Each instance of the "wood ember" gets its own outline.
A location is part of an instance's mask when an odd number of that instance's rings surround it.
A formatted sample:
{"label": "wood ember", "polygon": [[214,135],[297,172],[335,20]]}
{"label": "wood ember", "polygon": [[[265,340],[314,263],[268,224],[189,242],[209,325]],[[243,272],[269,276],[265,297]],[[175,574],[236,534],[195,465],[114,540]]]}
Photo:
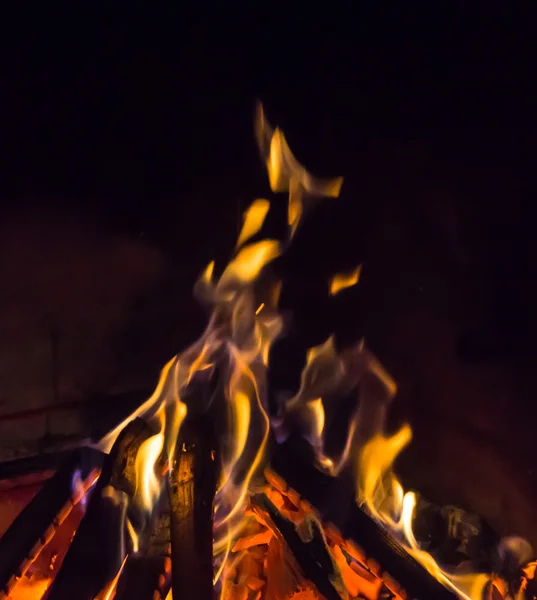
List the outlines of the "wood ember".
{"label": "wood ember", "polygon": [[[262,495],[254,495],[246,512],[246,523],[242,535],[235,543],[223,572],[221,584],[223,600],[322,600],[328,598],[339,598],[377,600],[384,599],[403,600],[407,598],[406,593],[397,582],[372,561],[368,561],[362,549],[353,542],[344,539],[340,532],[333,526],[325,524],[321,527],[319,514],[280,478],[267,470],[266,477],[269,482],[262,490]],[[313,573],[309,571],[306,556],[312,557],[322,565],[321,569]]]}

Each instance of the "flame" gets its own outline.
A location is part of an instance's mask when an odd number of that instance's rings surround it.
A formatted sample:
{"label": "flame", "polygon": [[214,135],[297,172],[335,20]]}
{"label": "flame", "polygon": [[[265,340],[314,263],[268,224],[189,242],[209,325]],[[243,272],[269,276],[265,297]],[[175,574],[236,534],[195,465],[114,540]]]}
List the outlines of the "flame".
{"label": "flame", "polygon": [[280,251],[280,243],[274,240],[264,240],[244,247],[226,269],[221,279],[222,285],[230,280],[234,280],[244,285],[251,283],[256,280],[263,267],[279,255]]}
{"label": "flame", "polygon": [[361,272],[361,264],[353,270],[349,272],[334,275],[330,281],[330,295],[335,295],[342,290],[353,286],[357,284],[359,280]]}
{"label": "flame", "polygon": [[131,539],[132,543],[132,548],[133,553],[137,553],[139,549],[139,538],[129,518],[126,518],[126,523],[127,531]]}
{"label": "flame", "polygon": [[238,248],[242,246],[245,242],[256,234],[261,228],[269,211],[270,205],[269,201],[264,199],[256,199],[244,213],[243,218],[243,225],[236,246]]}
{"label": "flame", "polygon": [[212,279],[214,270],[215,262],[211,261],[203,272],[200,278],[202,281],[208,285],[212,282]]}
{"label": "flame", "polygon": [[150,511],[156,502],[160,494],[161,488],[160,482],[155,473],[155,466],[161,455],[164,445],[164,437],[163,433],[158,433],[143,442],[140,446],[135,460],[136,488],[135,494],[139,497],[142,507]]}
{"label": "flame", "polygon": [[[160,495],[162,473],[155,466],[164,452],[172,462],[181,426],[189,413],[193,402],[197,404],[195,414],[208,410],[212,399],[206,400],[189,393],[191,385],[209,377],[217,368],[228,410],[227,431],[220,440],[221,474],[215,501],[214,553],[225,561],[232,541],[244,527],[243,514],[252,480],[263,467],[271,425],[266,411],[266,374],[271,346],[282,330],[282,318],[278,311],[281,282],[276,281],[261,293],[256,285],[266,266],[286,249],[279,241],[270,239],[251,242],[252,238],[260,231],[270,209],[269,200],[256,199],[244,213],[243,224],[236,243],[234,254],[218,279],[214,278],[215,262],[209,263],[195,284],[195,292],[198,297],[212,306],[212,313],[205,331],[196,342],[168,362],[162,370],[155,392],[146,402],[100,442],[99,447],[107,453],[123,427],[137,416],[158,424],[158,433],[141,445],[135,461],[136,477],[136,499],[145,510],[151,511]],[[289,192],[289,223],[292,236],[304,212],[304,198],[308,195],[335,197],[339,195],[342,179],[325,180],[313,178],[295,159],[281,130],[272,130],[260,108],[256,127],[272,190]],[[307,405],[313,416],[315,436],[322,436],[324,413],[320,393]]]}
{"label": "flame", "polygon": [[[158,433],[142,444],[135,462],[137,481],[136,498],[148,512],[153,508],[160,492],[162,475],[156,466],[164,452],[172,462],[181,427],[188,415],[206,412],[216,396],[227,404],[226,432],[220,438],[221,475],[214,504],[214,554],[217,559],[215,583],[224,571],[232,543],[245,527],[244,514],[252,482],[264,465],[270,425],[266,407],[266,379],[270,349],[282,330],[283,320],[277,308],[282,282],[276,281],[268,291],[257,285],[267,265],[287,249],[308,208],[308,199],[315,196],[338,198],[343,179],[322,180],[311,176],[294,156],[282,131],[271,127],[260,105],[257,112],[256,132],[259,148],[266,167],[272,192],[288,192],[288,215],[289,237],[285,243],[270,239],[250,241],[261,230],[271,206],[267,200],[257,199],[245,212],[233,256],[218,279],[214,279],[215,263],[210,262],[194,286],[196,295],[211,305],[212,313],[202,337],[165,364],[154,393],[143,405],[101,441],[100,449],[108,451],[125,425],[138,416],[158,425]],[[396,393],[396,384],[361,340],[351,349],[339,353],[331,336],[326,342],[309,350],[298,392],[285,405],[282,418],[291,413],[301,420],[304,434],[314,448],[318,466],[336,477],[353,456],[357,470],[356,489],[357,501],[419,562],[444,585],[465,600],[478,600],[489,578],[485,575],[453,576],[441,569],[432,556],[420,549],[412,530],[416,496],[406,491],[392,472],[394,461],[411,439],[412,433],[408,425],[392,436],[384,436],[383,429],[388,404]],[[342,454],[337,460],[324,455],[325,403],[333,395],[350,392],[360,386],[359,402],[349,426]],[[208,399],[190,392],[192,385],[206,381],[216,369],[221,387],[217,395]],[[359,282],[360,271],[358,267],[350,273],[335,275],[330,282],[330,295]]]}
{"label": "flame", "polygon": [[[108,452],[124,426],[137,416],[158,424],[159,431],[140,446],[135,462],[136,480],[135,500],[148,512],[152,510],[160,494],[162,473],[156,466],[164,452],[172,462],[181,426],[189,411],[190,402],[198,402],[197,411],[207,410],[209,405],[199,407],[200,397],[188,394],[191,384],[211,375],[215,367],[221,370],[228,413],[227,432],[221,443],[222,470],[215,503],[214,554],[226,558],[232,541],[243,528],[243,513],[252,479],[263,466],[270,425],[265,406],[266,372],[270,347],[282,329],[282,321],[277,311],[278,283],[270,287],[261,302],[254,287],[265,266],[281,253],[280,242],[273,240],[263,240],[252,243],[246,243],[259,230],[269,208],[268,201],[257,200],[245,213],[244,225],[236,245],[236,252],[218,280],[213,281],[214,263],[209,264],[196,284],[198,291],[213,304],[213,312],[205,331],[198,341],[168,362],[162,370],[155,392],[146,402],[100,442],[100,448]],[[127,522],[127,528],[136,550],[135,538]]]}
{"label": "flame", "polygon": [[412,492],[404,492],[403,487],[392,471],[394,461],[411,440],[412,434],[410,426],[405,425],[393,436],[376,435],[365,445],[359,456],[357,474],[357,500],[360,505],[364,506],[373,517],[390,531],[407,552],[441,583],[464,600],[481,600],[486,586],[490,579],[490,575],[482,574],[454,575],[443,570],[429,553],[421,549],[414,535],[412,525],[417,496]]}
{"label": "flame", "polygon": [[344,179],[340,177],[328,180],[314,178],[297,160],[290,149],[284,134],[279,128],[273,129],[266,119],[262,105],[259,103],[257,112],[256,131],[259,149],[265,162],[269,178],[270,187],[273,192],[289,192],[288,213],[288,222],[291,238],[294,234],[303,216],[305,207],[305,195],[338,198]]}

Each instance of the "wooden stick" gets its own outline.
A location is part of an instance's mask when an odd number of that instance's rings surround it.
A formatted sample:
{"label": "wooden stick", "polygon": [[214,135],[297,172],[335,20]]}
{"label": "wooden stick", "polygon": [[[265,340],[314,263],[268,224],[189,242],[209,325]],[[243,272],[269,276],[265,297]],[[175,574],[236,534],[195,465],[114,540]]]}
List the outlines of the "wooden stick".
{"label": "wooden stick", "polygon": [[200,418],[183,424],[178,441],[176,454],[171,474],[170,496],[172,555],[172,584],[173,596],[182,600],[213,600],[213,503],[216,490],[217,475],[216,446],[212,424],[208,418]]}
{"label": "wooden stick", "polygon": [[126,426],[117,439],[110,453],[105,459],[101,475],[88,505],[86,514],[78,530],[60,570],[47,596],[47,600],[93,600],[117,575],[126,555],[131,552],[133,546],[131,538],[127,530],[127,515],[135,522],[137,515],[132,513],[131,500],[136,487],[135,460],[140,445],[155,433],[142,419],[135,419]]}

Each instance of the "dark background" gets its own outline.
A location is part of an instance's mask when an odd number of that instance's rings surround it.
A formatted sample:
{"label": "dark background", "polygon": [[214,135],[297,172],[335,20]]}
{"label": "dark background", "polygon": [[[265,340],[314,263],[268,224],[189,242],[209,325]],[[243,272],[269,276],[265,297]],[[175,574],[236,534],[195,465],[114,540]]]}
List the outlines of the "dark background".
{"label": "dark background", "polygon": [[[35,9],[7,23],[3,55],[1,131],[0,228],[2,292],[0,300],[0,408],[3,414],[62,401],[151,388],[164,361],[200,333],[204,318],[191,296],[191,283],[210,259],[227,260],[241,212],[254,197],[271,196],[253,137],[254,100],[262,98],[270,119],[283,128],[298,159],[317,175],[346,177],[341,198],[327,201],[301,230],[292,259],[281,266],[289,285],[286,301],[296,312],[295,334],[304,346],[319,342],[334,328],[346,342],[365,334],[369,344],[401,384],[392,419],[411,421],[416,439],[398,467],[406,481],[440,502],[458,503],[487,517],[500,532],[524,533],[537,542],[532,508],[537,498],[534,464],[535,248],[535,105],[533,20],[506,2],[404,4],[336,2],[328,13],[282,10],[273,4],[250,13],[227,8],[129,10]],[[364,261],[361,285],[329,303],[325,295],[327,274]]]}

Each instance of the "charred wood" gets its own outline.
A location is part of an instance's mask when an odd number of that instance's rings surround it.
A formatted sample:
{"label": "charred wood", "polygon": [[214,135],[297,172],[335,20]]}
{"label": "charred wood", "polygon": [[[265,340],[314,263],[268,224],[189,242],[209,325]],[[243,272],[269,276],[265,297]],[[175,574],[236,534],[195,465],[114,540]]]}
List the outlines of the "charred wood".
{"label": "charred wood", "polygon": [[100,451],[89,448],[82,448],[71,453],[70,457],[51,479],[46,482],[44,486],[18,516],[10,527],[0,539],[0,589],[8,593],[11,579],[22,575],[23,564],[27,564],[54,533],[58,518],[61,513],[66,511],[66,507],[73,504],[73,481],[76,471],[80,474],[81,479],[87,478],[92,470],[100,468],[104,456]]}
{"label": "charred wood", "polygon": [[127,528],[127,517],[136,523],[141,517],[132,511],[131,501],[136,488],[135,461],[140,445],[155,433],[142,419],[135,419],[127,425],[118,437],[110,453],[105,459],[102,472],[87,508],[86,514],[78,530],[68,553],[47,597],[47,600],[92,600],[116,577],[127,554],[132,551],[133,542]]}
{"label": "charred wood", "polygon": [[172,582],[173,596],[182,600],[213,600],[213,507],[217,478],[216,443],[212,424],[208,418],[200,418],[190,422],[186,421],[182,426],[171,472],[170,489],[172,564]]}

